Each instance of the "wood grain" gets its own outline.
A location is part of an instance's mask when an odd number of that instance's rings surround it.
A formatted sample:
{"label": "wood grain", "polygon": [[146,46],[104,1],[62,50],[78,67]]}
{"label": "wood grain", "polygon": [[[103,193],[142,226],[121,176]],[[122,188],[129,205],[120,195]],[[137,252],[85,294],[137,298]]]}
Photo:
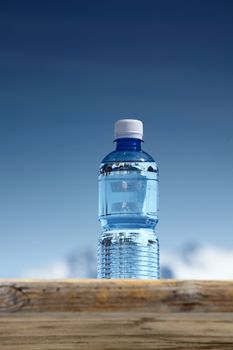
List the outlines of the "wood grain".
{"label": "wood grain", "polygon": [[233,313],[193,313],[162,313],[113,312],[85,312],[81,313],[61,313],[45,314],[41,313],[13,314],[0,317],[0,346],[1,350],[62,350],[67,349],[84,350],[122,349],[120,350],[139,349],[168,349],[172,350],[189,349],[233,349]]}
{"label": "wood grain", "polygon": [[76,280],[54,281],[46,281],[0,280],[0,312],[18,312],[22,311],[33,312],[59,312],[70,311],[74,312],[89,311],[131,311],[176,312],[185,312],[189,311],[196,312],[233,312],[233,281],[189,281],[167,280],[152,281],[140,280]]}
{"label": "wood grain", "polygon": [[117,280],[106,281],[96,280],[33,281],[19,280],[0,280],[0,350],[74,350],[137,349],[168,349],[172,350],[189,349],[233,349],[233,281],[181,281],[169,280],[163,281]]}

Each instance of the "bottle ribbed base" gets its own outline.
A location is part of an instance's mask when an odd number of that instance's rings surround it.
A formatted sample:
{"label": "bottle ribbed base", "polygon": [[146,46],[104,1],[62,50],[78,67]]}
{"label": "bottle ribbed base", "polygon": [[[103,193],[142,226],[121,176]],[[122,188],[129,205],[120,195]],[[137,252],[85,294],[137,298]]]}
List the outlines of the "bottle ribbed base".
{"label": "bottle ribbed base", "polygon": [[155,233],[150,230],[139,230],[130,233],[127,229],[126,232],[118,231],[103,233],[99,241],[98,248],[98,266],[97,277],[107,279],[117,278],[142,279],[159,279],[159,244]]}

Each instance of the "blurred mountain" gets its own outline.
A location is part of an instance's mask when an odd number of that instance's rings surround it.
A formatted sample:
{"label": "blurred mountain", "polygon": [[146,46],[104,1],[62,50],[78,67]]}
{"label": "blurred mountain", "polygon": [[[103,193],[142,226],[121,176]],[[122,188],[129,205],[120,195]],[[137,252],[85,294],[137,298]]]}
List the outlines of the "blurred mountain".
{"label": "blurred mountain", "polygon": [[91,250],[92,249],[88,249],[77,252],[76,252],[69,255],[67,259],[67,263],[69,267],[69,273],[70,277],[87,278],[96,278],[97,270],[97,251]]}
{"label": "blurred mountain", "polygon": [[[180,250],[161,251],[161,278],[197,279],[229,279],[233,278],[233,249],[227,249],[210,246],[200,246],[192,243],[184,245]],[[21,277],[30,278],[46,278],[50,279],[57,278],[96,278],[96,250],[92,250],[89,248],[75,251],[62,260],[53,262],[47,266],[38,267],[32,268],[22,274]]]}

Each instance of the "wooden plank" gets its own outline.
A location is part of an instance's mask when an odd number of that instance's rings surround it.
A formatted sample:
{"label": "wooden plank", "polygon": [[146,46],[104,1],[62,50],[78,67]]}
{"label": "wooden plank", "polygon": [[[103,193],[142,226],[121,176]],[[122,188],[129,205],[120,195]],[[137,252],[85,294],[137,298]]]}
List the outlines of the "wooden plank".
{"label": "wooden plank", "polygon": [[158,281],[124,280],[74,280],[52,281],[0,280],[0,350],[50,350],[85,349],[90,350],[119,349],[168,349],[172,350],[193,349],[233,349],[233,281],[178,281],[174,280]]}
{"label": "wooden plank", "polygon": [[0,318],[0,350],[7,350],[80,350],[90,350],[119,349],[123,350],[136,349],[168,349],[172,350],[191,349],[233,349],[233,313],[191,313],[189,312],[181,313],[131,312],[89,312],[85,311],[81,313],[74,313],[70,312],[62,313],[13,313],[6,315],[2,314]]}
{"label": "wooden plank", "polygon": [[168,280],[149,281],[143,280],[80,280],[46,281],[6,280],[0,280],[0,312],[61,312],[107,311],[143,311],[171,313],[176,312],[233,312],[233,281],[190,281]]}

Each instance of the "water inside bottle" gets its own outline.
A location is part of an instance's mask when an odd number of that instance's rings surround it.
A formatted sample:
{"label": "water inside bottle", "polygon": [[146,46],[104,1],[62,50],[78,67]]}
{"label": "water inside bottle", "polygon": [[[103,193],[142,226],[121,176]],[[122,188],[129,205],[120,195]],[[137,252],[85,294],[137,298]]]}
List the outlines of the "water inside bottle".
{"label": "water inside bottle", "polygon": [[98,250],[98,278],[141,278],[146,279],[159,278],[159,244],[154,230],[158,220],[158,171],[156,163],[150,162],[113,162],[101,164],[99,178],[99,217],[102,228],[102,232],[99,239]]}

